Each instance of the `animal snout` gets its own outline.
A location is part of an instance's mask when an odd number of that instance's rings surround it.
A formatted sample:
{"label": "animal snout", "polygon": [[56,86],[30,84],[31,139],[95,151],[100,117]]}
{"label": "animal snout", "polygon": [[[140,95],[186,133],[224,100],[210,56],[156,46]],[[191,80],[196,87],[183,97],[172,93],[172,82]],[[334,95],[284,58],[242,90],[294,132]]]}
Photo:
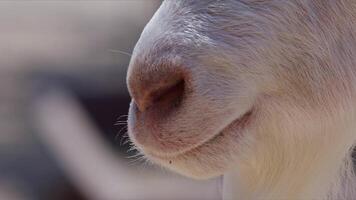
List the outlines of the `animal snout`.
{"label": "animal snout", "polygon": [[169,69],[162,67],[154,66],[150,69],[148,69],[148,66],[139,66],[135,67],[129,77],[128,85],[133,101],[139,112],[143,113],[149,110],[151,111],[155,110],[160,113],[166,113],[170,111],[179,107],[184,97],[187,77],[185,73],[183,73],[179,66],[170,66]]}

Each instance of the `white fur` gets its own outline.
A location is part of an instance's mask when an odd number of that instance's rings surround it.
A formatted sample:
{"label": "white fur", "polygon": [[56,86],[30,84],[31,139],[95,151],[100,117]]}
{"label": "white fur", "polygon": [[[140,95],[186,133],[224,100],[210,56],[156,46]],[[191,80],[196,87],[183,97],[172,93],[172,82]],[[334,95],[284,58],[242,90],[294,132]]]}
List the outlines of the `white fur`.
{"label": "white fur", "polygon": [[[208,178],[224,174],[224,199],[356,199],[356,178],[354,174],[351,154],[356,140],[356,29],[356,2],[352,0],[297,0],[289,1],[267,0],[216,0],[212,1],[188,0],[173,1],[167,0],[162,5],[145,29],[134,51],[128,74],[129,88],[134,100],[138,102],[137,85],[143,85],[160,76],[167,75],[170,69],[174,74],[178,69],[189,73],[189,86],[193,92],[187,94],[179,110],[165,121],[135,118],[136,113],[131,107],[129,123],[129,133],[137,148],[150,159],[176,172],[195,178]],[[242,127],[233,122],[252,109],[252,114],[246,126]]]}

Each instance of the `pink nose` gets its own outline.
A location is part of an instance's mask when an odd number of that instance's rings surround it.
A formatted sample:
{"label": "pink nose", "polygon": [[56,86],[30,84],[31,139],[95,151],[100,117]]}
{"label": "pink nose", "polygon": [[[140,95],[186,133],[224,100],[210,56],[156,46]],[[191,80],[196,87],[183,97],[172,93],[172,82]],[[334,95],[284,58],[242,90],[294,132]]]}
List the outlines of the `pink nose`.
{"label": "pink nose", "polygon": [[169,68],[161,67],[155,67],[150,69],[146,66],[135,66],[129,75],[128,84],[129,90],[134,101],[137,107],[140,112],[144,112],[150,109],[158,109],[161,111],[168,112],[173,109],[178,107],[183,99],[185,92],[186,81],[186,77],[184,73],[178,67],[174,67],[170,66]]}

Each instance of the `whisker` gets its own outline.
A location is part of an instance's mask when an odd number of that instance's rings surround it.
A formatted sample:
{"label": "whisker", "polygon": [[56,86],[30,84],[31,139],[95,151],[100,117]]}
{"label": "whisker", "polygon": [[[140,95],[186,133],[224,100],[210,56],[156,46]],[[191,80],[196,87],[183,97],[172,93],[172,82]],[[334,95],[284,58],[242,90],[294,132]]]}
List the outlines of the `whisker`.
{"label": "whisker", "polygon": [[120,125],[126,125],[128,123],[125,121],[121,121],[117,122],[114,124],[115,126]]}
{"label": "whisker", "polygon": [[134,155],[126,157],[126,158],[130,160],[128,163],[130,166],[135,165],[140,165],[145,162],[141,162],[147,160],[147,159],[141,152],[137,151],[137,153]]}
{"label": "whisker", "polygon": [[142,162],[146,160],[147,159],[143,156],[142,156],[138,158],[128,162],[128,164],[129,166],[140,165],[145,162]]}
{"label": "whisker", "polygon": [[[116,121],[118,121],[115,123],[127,123],[127,119],[128,115],[122,115],[118,117]],[[122,119],[125,118],[124,120]]]}
{"label": "whisker", "polygon": [[135,151],[139,153],[141,152],[135,147],[137,146],[133,145],[131,141],[128,142],[131,142],[131,147],[127,150],[127,154],[128,153]]}
{"label": "whisker", "polygon": [[128,136],[124,139],[127,139],[121,144],[124,146],[128,144],[130,141],[131,143],[131,141]]}
{"label": "whisker", "polygon": [[122,141],[123,136],[124,138],[126,134],[127,136],[127,126],[123,126],[119,131],[115,137],[115,141],[117,141],[120,137],[121,139]]}
{"label": "whisker", "polygon": [[112,49],[109,49],[109,52],[116,53],[117,53],[131,57],[132,55],[133,54],[124,51]]}
{"label": "whisker", "polygon": [[120,140],[120,144],[119,142],[120,146],[125,146],[130,140],[126,131],[125,135],[122,136]]}
{"label": "whisker", "polygon": [[116,119],[119,120],[125,117],[126,119],[128,116],[129,115],[125,115],[125,114],[120,116]]}
{"label": "whisker", "polygon": [[[128,115],[120,115],[122,116],[118,117],[116,123],[113,125],[126,125],[127,123],[127,119]],[[123,119],[124,118],[126,119]]]}

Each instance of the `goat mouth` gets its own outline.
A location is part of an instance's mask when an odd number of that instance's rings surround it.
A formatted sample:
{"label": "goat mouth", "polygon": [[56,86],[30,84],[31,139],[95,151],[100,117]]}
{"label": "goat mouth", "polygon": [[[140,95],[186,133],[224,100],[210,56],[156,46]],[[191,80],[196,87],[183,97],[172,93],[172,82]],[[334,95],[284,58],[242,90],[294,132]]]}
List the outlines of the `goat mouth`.
{"label": "goat mouth", "polygon": [[175,153],[176,154],[167,154],[163,152],[146,152],[148,155],[161,160],[169,160],[170,165],[171,164],[171,160],[179,158],[183,156],[185,156],[192,152],[199,152],[199,150],[207,145],[214,143],[218,140],[227,136],[232,135],[241,136],[244,129],[250,124],[251,118],[252,118],[254,113],[252,108],[250,110],[241,116],[231,122],[221,130],[219,131],[215,134],[203,141],[183,151]]}

